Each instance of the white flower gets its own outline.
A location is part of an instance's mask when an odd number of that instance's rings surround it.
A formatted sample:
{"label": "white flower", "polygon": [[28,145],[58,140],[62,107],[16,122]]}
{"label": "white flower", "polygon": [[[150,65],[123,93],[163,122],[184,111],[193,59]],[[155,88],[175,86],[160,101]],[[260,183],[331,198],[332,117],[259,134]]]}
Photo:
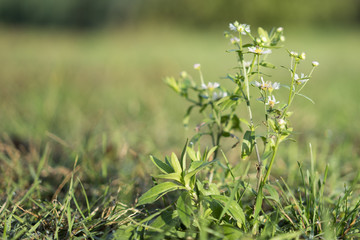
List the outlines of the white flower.
{"label": "white flower", "polygon": [[317,67],[319,64],[319,62],[315,61],[313,61],[312,64],[313,67]]}
{"label": "white flower", "polygon": [[271,106],[269,107],[272,108],[273,108],[275,104],[278,104],[279,102],[280,101],[276,101],[275,97],[272,95],[273,96],[268,96],[268,100],[266,104],[267,105]]}
{"label": "white flower", "polygon": [[277,30],[277,32],[282,32],[284,30],[283,27],[278,27]]}
{"label": "white flower", "polygon": [[194,69],[196,70],[200,70],[201,66],[199,63],[195,63],[197,64],[194,64]]}
{"label": "white flower", "polygon": [[240,24],[237,28],[238,32],[239,32],[244,35],[246,35],[246,33],[250,33],[250,26],[246,24]]}
{"label": "white flower", "polygon": [[279,125],[284,126],[286,123],[287,122],[283,119],[282,118],[278,119],[278,121]]}
{"label": "white flower", "polygon": [[299,54],[297,52],[291,51],[290,54],[291,57],[298,57]]}
{"label": "white flower", "polygon": [[280,83],[276,82],[272,83],[270,82],[269,86],[270,84],[269,88],[268,86],[270,93],[274,90],[278,90],[280,87]]}
{"label": "white flower", "polygon": [[239,22],[235,21],[234,23],[230,23],[229,25],[229,29],[233,31],[236,31],[244,35],[246,35],[246,33],[250,33],[250,26],[246,24],[239,24]]}
{"label": "white flower", "polygon": [[248,47],[249,52],[250,52],[261,55],[266,54],[270,54],[272,51],[270,49],[266,49],[259,47]]}
{"label": "white flower", "polygon": [[241,42],[240,41],[240,39],[236,37],[234,37],[230,39],[230,42],[233,44]]}
{"label": "white flower", "polygon": [[220,93],[214,92],[212,96],[212,98],[214,101],[222,98],[228,96],[227,92],[218,92]]}
{"label": "white flower", "polygon": [[182,71],[180,74],[180,75],[182,78],[186,78],[188,76],[186,71]]}
{"label": "white flower", "polygon": [[306,56],[305,52],[302,52],[299,57],[300,59],[305,60]]}
{"label": "white flower", "polygon": [[278,90],[280,87],[280,83],[276,82],[275,83],[271,83],[271,81],[267,81],[265,82],[262,76],[261,79],[262,82],[260,83],[256,81],[255,82],[255,86],[258,87],[263,90],[267,90],[268,89],[271,93],[274,90]]}
{"label": "white flower", "polygon": [[310,79],[303,73],[301,73],[299,78],[299,75],[295,73],[294,78],[294,79],[297,84],[301,84],[306,82]]}
{"label": "white flower", "polygon": [[[247,68],[251,66],[252,62],[253,61],[244,61],[244,66]],[[256,64],[256,63],[257,62],[253,63]]]}
{"label": "white flower", "polygon": [[229,25],[229,29],[233,31],[237,31],[237,27],[234,25],[238,25],[238,24],[237,20],[236,22],[233,23],[235,24],[231,23]]}
{"label": "white flower", "polygon": [[262,76],[261,79],[262,83],[260,83],[256,81],[255,82],[255,86],[261,88],[259,89],[266,90],[269,86],[269,82],[267,82],[269,81],[265,82]]}
{"label": "white flower", "polygon": [[212,83],[213,82],[209,82],[208,85],[203,84],[202,83],[201,88],[205,90],[206,89],[210,90],[211,91],[212,91],[220,86],[220,84],[216,82]]}

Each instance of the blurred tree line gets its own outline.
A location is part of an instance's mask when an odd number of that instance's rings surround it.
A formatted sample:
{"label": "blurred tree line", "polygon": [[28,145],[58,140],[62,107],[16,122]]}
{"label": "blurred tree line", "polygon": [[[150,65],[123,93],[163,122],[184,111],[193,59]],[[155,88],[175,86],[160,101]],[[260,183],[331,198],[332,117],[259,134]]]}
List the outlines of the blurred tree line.
{"label": "blurred tree line", "polygon": [[216,25],[220,23],[233,21],[237,19],[252,24],[285,25],[282,23],[291,24],[344,24],[360,22],[360,0],[354,0],[230,0],[200,0],[196,1],[192,0],[0,0],[0,23],[4,24],[71,27],[80,28],[90,28],[131,23],[136,23],[140,24],[145,21],[170,21],[200,27]]}

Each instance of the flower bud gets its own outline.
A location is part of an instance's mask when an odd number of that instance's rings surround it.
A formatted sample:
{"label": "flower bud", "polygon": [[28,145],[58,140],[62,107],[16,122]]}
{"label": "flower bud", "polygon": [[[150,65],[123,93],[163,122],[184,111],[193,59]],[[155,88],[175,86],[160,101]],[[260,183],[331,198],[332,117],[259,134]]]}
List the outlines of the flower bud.
{"label": "flower bud", "polygon": [[286,121],[284,119],[280,118],[279,120],[278,118],[278,123],[280,126],[284,126],[286,123]]}
{"label": "flower bud", "polygon": [[194,64],[194,69],[196,70],[200,70],[201,65],[199,63],[195,63],[197,64]]}
{"label": "flower bud", "polygon": [[301,60],[305,60],[306,56],[307,55],[303,52],[302,52],[299,57]]}
{"label": "flower bud", "polygon": [[280,41],[283,42],[285,41],[285,37],[284,36],[280,36]]}
{"label": "flower bud", "polygon": [[182,71],[180,74],[181,78],[186,78],[188,76],[186,71]]}
{"label": "flower bud", "polygon": [[313,61],[312,64],[313,67],[317,67],[319,64],[319,62],[315,61]]}
{"label": "flower bud", "polygon": [[297,52],[291,51],[290,54],[291,57],[298,57],[299,54]]}
{"label": "flower bud", "polygon": [[279,33],[283,31],[283,27],[278,27],[277,29],[277,33],[278,31]]}

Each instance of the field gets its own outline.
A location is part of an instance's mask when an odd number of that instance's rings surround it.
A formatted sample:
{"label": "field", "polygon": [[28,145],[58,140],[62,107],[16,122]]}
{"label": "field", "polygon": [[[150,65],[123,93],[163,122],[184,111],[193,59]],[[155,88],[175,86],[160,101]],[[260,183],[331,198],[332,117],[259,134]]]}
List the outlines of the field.
{"label": "field", "polygon": [[[188,30],[168,25],[156,26],[151,25],[138,28],[111,29],[93,32],[79,32],[31,29],[0,28],[0,94],[1,98],[0,107],[0,229],[3,238],[63,238],[87,236],[115,236],[117,229],[129,221],[128,216],[138,212],[133,206],[138,197],[152,185],[151,175],[156,171],[149,157],[150,153],[160,158],[173,152],[180,154],[185,141],[194,134],[195,122],[186,129],[181,125],[186,109],[181,99],[168,88],[163,81],[166,76],[178,76],[183,69],[195,77],[194,63],[201,63],[205,79],[212,82],[217,81],[227,86],[232,85],[224,78],[235,64],[234,56],[224,51],[231,47],[222,34],[222,30]],[[306,170],[310,165],[309,142],[316,156],[315,169],[321,176],[329,163],[329,169],[325,192],[329,202],[340,197],[345,187],[351,185],[359,173],[360,112],[359,75],[358,57],[360,53],[358,42],[360,35],[358,28],[319,29],[285,29],[286,49],[307,52],[307,61],[318,60],[320,64],[305,92],[316,104],[300,98],[295,102],[296,114],[292,117],[297,143],[289,143],[280,151],[273,175],[286,179],[289,186],[296,190],[299,177],[298,162],[303,162]],[[239,160],[236,150],[227,149],[232,164]],[[281,56],[275,55],[270,61],[283,65]],[[354,182],[354,195],[358,194],[358,182]],[[254,173],[256,168],[252,165],[250,172]]]}

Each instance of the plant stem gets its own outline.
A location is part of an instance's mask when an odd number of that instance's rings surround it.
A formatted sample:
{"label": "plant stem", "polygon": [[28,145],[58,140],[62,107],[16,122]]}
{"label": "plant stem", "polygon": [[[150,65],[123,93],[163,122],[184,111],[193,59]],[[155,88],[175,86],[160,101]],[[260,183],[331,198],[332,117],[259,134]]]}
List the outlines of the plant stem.
{"label": "plant stem", "polygon": [[[241,37],[240,35],[240,46],[239,59],[241,64],[242,70],[244,77],[244,81],[246,92],[245,97],[244,95],[246,102],[248,111],[250,122],[250,130],[255,132],[255,129],[253,121],[252,111],[250,103],[250,96],[249,83],[248,74],[245,67],[244,62],[243,51]],[[259,184],[261,177],[261,165],[262,165],[258,147],[256,139],[254,139],[254,145],[257,158],[258,162],[257,174],[258,182]],[[259,185],[258,187],[257,185],[257,191],[258,189]]]}
{"label": "plant stem", "polygon": [[277,139],[275,145],[273,154],[269,164],[269,167],[268,167],[264,178],[262,182],[262,184],[265,184],[270,174],[277,152],[280,141],[280,136],[277,136]]}
{"label": "plant stem", "polygon": [[[287,105],[282,114],[282,117],[286,115],[287,110],[288,110],[293,98],[293,94],[295,78],[297,64],[298,62],[299,61],[295,60],[294,66],[291,72],[292,72],[292,78],[291,82],[290,89],[289,97]],[[293,59],[292,57],[292,61],[293,63]],[[292,63],[291,64],[292,66]],[[295,96],[295,93],[294,94]]]}

